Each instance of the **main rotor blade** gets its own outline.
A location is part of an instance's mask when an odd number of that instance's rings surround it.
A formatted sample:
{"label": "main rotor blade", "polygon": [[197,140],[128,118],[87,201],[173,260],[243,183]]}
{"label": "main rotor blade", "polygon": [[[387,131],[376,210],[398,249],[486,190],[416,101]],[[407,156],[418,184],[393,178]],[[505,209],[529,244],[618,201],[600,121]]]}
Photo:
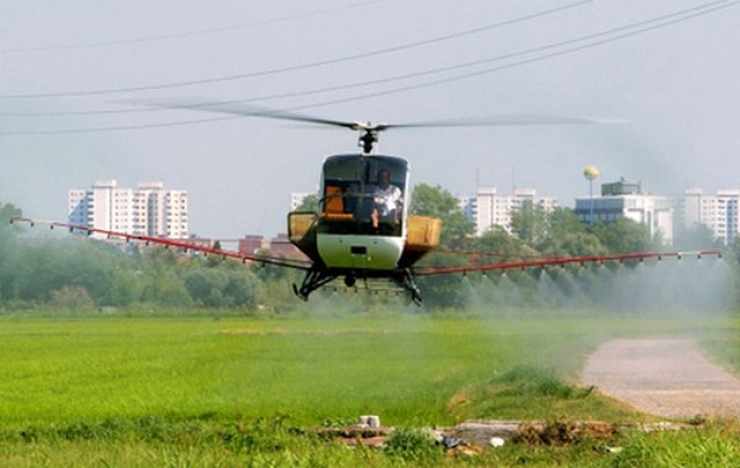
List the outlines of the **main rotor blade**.
{"label": "main rotor blade", "polygon": [[543,125],[603,124],[609,124],[628,123],[627,120],[615,118],[600,118],[574,117],[543,114],[531,114],[521,113],[519,114],[500,114],[475,118],[449,119],[400,124],[389,124],[384,126],[387,128],[413,128],[436,127],[466,127],[489,126],[520,126]]}
{"label": "main rotor blade", "polygon": [[460,127],[559,125],[600,124],[610,124],[629,123],[625,120],[616,118],[599,118],[577,117],[532,113],[499,114],[474,118],[447,119],[395,124],[376,123],[357,121],[342,121],[310,116],[288,110],[275,110],[252,105],[237,101],[225,101],[203,100],[188,98],[171,99],[127,101],[131,103],[170,109],[183,109],[237,115],[248,117],[259,117],[303,122],[322,125],[327,125],[357,130],[383,131],[391,128]]}
{"label": "main rotor blade", "polygon": [[314,117],[286,110],[273,110],[236,101],[225,101],[203,100],[188,98],[180,98],[176,99],[164,99],[146,100],[126,101],[129,103],[171,109],[181,109],[237,115],[248,117],[259,117],[303,122],[347,128],[355,130],[359,128],[360,123]]}

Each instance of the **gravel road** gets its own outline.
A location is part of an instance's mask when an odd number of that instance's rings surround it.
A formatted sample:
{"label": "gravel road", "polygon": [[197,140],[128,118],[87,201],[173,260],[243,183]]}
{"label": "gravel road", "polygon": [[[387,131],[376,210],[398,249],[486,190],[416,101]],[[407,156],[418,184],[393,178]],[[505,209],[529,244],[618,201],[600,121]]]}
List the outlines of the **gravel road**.
{"label": "gravel road", "polygon": [[740,380],[705,359],[693,340],[687,339],[662,339],[618,339],[605,343],[590,357],[581,379],[585,385],[595,385],[600,392],[627,403],[644,412],[667,417],[689,418],[698,415],[709,417],[740,417]]}

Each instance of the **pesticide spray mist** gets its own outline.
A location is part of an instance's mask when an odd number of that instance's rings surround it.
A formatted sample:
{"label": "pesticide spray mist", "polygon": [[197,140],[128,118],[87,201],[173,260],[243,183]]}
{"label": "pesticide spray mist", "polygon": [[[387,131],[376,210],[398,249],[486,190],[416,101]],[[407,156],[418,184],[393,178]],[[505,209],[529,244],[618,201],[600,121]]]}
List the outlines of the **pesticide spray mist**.
{"label": "pesticide spray mist", "polygon": [[508,271],[494,275],[468,276],[463,283],[467,306],[502,313],[523,309],[559,310],[563,309],[594,308],[636,314],[661,311],[703,314],[728,312],[736,301],[733,269],[724,260],[687,255],[681,259],[648,260],[631,264],[600,264],[557,268]]}
{"label": "pesticide spray mist", "polygon": [[[459,291],[464,309],[499,318],[519,315],[523,311],[558,312],[582,310],[587,312],[597,310],[637,316],[653,313],[700,315],[730,313],[739,299],[735,293],[736,273],[729,262],[722,259],[687,254],[680,258],[671,257],[630,262],[608,262],[600,264],[567,265],[563,267],[531,268],[468,274],[459,281]],[[417,307],[400,290],[357,290],[339,285],[318,290],[307,304],[298,304],[294,309],[315,317],[338,317],[348,314],[383,311],[403,314],[425,312],[432,310],[427,306]]]}

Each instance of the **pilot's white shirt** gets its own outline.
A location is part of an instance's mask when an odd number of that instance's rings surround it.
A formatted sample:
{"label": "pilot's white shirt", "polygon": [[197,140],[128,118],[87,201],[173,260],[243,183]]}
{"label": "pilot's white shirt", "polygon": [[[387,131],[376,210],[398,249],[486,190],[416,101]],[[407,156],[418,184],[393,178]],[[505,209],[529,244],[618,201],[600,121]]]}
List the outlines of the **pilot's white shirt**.
{"label": "pilot's white shirt", "polygon": [[384,189],[379,186],[375,186],[374,197],[374,201],[378,211],[378,215],[381,217],[387,217],[391,216],[392,212],[398,208],[402,201],[402,193],[400,189],[393,185],[389,185],[387,189]]}

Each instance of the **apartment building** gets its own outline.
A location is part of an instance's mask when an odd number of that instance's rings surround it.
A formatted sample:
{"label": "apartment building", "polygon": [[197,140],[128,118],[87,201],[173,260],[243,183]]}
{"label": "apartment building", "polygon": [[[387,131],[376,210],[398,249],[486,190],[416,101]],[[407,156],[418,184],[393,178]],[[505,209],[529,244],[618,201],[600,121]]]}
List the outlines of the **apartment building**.
{"label": "apartment building", "polygon": [[468,220],[475,222],[476,235],[480,236],[494,226],[499,226],[511,234],[512,230],[511,221],[512,214],[518,212],[525,203],[529,203],[533,206],[539,207],[548,213],[553,211],[558,205],[557,199],[549,196],[538,197],[535,189],[527,188],[514,189],[512,194],[498,194],[496,188],[490,187],[480,187],[475,195],[458,197],[458,204]]}
{"label": "apartment building", "polygon": [[689,229],[693,228],[698,224],[704,224],[711,230],[715,238],[727,245],[731,245],[740,232],[740,224],[738,220],[738,211],[740,204],[740,190],[722,189],[711,195],[704,195],[702,188],[690,188],[685,190],[682,201],[678,204],[681,218],[681,225]]}
{"label": "apartment building", "polygon": [[303,204],[304,200],[309,196],[316,195],[316,193],[302,192],[292,192],[290,195],[290,212],[294,211]]}
{"label": "apartment building", "polygon": [[90,189],[71,189],[68,193],[68,220],[69,224],[82,225],[93,228],[142,235],[182,239],[188,237],[188,201],[187,192],[183,190],[166,190],[162,181],[141,182],[136,189],[118,187],[117,181],[113,179],[96,181]]}

